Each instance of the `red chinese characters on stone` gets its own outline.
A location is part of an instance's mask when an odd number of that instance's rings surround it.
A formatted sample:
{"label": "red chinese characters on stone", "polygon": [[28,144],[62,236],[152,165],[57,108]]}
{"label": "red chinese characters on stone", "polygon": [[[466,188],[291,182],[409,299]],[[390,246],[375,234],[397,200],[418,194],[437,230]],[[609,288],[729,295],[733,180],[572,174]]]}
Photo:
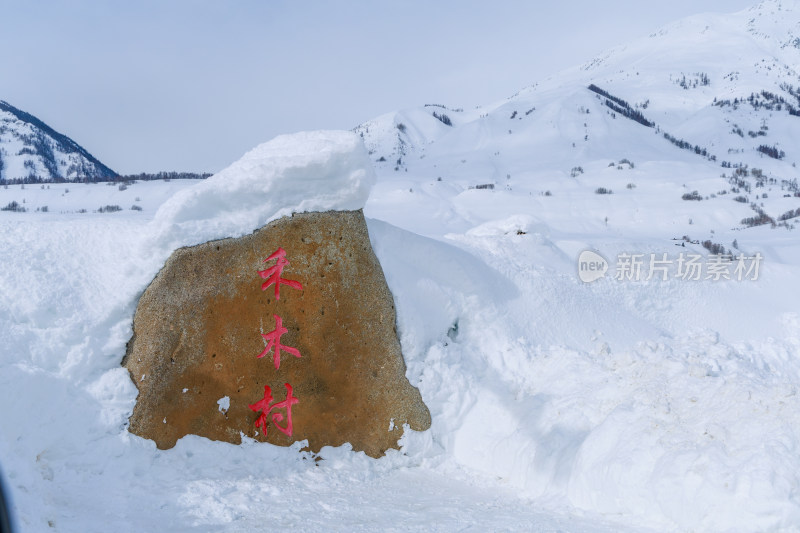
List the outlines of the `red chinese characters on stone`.
{"label": "red chinese characters on stone", "polygon": [[[293,432],[292,411],[292,406],[300,401],[293,396],[293,388],[289,383],[285,383],[286,391],[286,399],[281,402],[275,402],[270,387],[265,385],[263,398],[254,404],[248,405],[251,410],[259,414],[255,422],[255,428],[261,428],[262,433],[266,438],[270,422],[268,418],[271,414],[271,422],[278,430],[291,437]],[[300,282],[281,278],[282,271],[289,263],[286,257],[286,251],[280,246],[276,251],[269,256],[264,262],[276,260],[275,265],[262,271],[258,271],[261,278],[266,280],[261,286],[262,291],[273,285],[276,300],[280,300],[280,285],[286,285],[295,289],[302,290],[303,286]],[[261,334],[267,343],[265,349],[257,357],[262,358],[268,354],[270,350],[274,350],[273,360],[276,370],[280,368],[280,356],[282,350],[300,359],[301,355],[298,349],[283,345],[280,341],[282,335],[288,332],[287,328],[283,326],[281,317],[273,314],[275,321],[275,329],[267,334]],[[285,420],[285,426],[278,425]],[[285,414],[277,410],[285,410]]]}
{"label": "red chinese characters on stone", "polygon": [[[291,407],[300,401],[292,396],[293,390],[291,384],[285,383],[287,393],[285,401],[273,403],[274,401],[270,387],[265,385],[264,390],[264,397],[259,401],[248,406],[254,412],[262,411],[255,422],[256,428],[260,427],[265,438],[268,433],[268,422],[267,418],[270,413],[272,414],[272,421],[276,428],[288,436],[292,436],[293,428]],[[286,416],[278,412],[272,412],[278,409],[286,409]],[[278,423],[283,421],[286,420],[286,427],[281,427]]]}
{"label": "red chinese characters on stone", "polygon": [[275,320],[276,325],[275,330],[267,334],[260,334],[268,342],[263,352],[256,358],[263,358],[272,349],[274,349],[274,355],[273,357],[275,368],[279,370],[280,364],[280,355],[282,350],[299,358],[301,357],[299,350],[281,344],[280,338],[283,334],[288,332],[287,328],[283,327],[281,317],[277,315],[273,315]]}
{"label": "red chinese characters on stone", "polygon": [[262,262],[268,262],[277,258],[276,264],[268,269],[258,272],[262,279],[267,279],[262,285],[262,290],[266,290],[269,286],[274,285],[275,298],[280,300],[280,292],[279,294],[280,285],[286,285],[299,290],[303,289],[302,284],[297,281],[285,279],[280,277],[284,267],[291,263],[285,258],[286,252],[283,248],[279,247],[276,251]]}

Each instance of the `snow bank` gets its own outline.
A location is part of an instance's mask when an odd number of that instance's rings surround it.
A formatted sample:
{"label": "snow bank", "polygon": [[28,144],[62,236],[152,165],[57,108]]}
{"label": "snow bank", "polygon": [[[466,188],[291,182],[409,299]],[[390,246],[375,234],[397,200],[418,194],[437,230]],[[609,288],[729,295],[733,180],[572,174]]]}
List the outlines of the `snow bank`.
{"label": "snow bank", "polygon": [[203,242],[214,239],[244,235],[277,218],[296,212],[362,209],[376,178],[362,140],[355,133],[343,131],[316,131],[279,136],[253,149],[231,165],[208,179],[178,193],[162,205],[153,220],[154,231],[160,247],[169,249]]}
{"label": "snow bank", "polygon": [[[541,265],[558,262],[547,239],[516,233],[536,227],[530,217],[510,217],[481,225],[465,233],[461,249],[369,219],[370,236],[397,302],[398,326],[411,382],[419,387],[432,416],[432,429],[422,438],[409,439],[404,452],[424,459],[437,456],[496,478],[540,502],[561,502],[590,512],[623,517],[660,530],[745,531],[787,527],[800,522],[800,461],[796,452],[800,447],[800,368],[800,328],[796,313],[761,314],[759,323],[765,327],[774,319],[784,324],[781,338],[732,342],[707,329],[675,324],[675,332],[640,325],[634,318],[641,305],[621,302],[663,299],[661,312],[650,320],[665,324],[674,300],[692,305],[731,298],[731,314],[741,313],[752,299],[743,288],[732,294],[702,286],[669,287],[669,293],[660,293],[657,285],[584,286]],[[565,341],[582,331],[581,321],[596,327],[586,343],[568,347]],[[600,317],[602,299],[615,299],[613,321]],[[770,301],[779,302],[779,288],[763,282],[759,290],[772,292]],[[626,337],[613,333],[620,325],[628,329]],[[572,319],[560,313],[564,308],[573,313]]]}

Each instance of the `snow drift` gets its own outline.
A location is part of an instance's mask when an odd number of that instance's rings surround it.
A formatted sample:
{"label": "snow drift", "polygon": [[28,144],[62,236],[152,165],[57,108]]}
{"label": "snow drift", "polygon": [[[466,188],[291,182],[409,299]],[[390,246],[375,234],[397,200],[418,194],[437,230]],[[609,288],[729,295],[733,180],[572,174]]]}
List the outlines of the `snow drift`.
{"label": "snow drift", "polygon": [[294,212],[340,210],[355,210],[363,208],[376,177],[360,137],[350,132],[338,131],[315,131],[279,136],[251,150],[236,162],[208,179],[178,193],[161,206],[154,219],[154,230],[165,245],[171,248],[226,237],[236,237],[252,231],[271,221]]}

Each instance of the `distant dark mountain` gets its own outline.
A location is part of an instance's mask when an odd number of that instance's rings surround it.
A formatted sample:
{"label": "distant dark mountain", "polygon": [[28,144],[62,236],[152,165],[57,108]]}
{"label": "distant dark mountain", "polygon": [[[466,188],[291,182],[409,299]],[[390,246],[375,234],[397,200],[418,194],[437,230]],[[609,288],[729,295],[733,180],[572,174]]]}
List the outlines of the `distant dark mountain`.
{"label": "distant dark mountain", "polygon": [[0,182],[11,183],[36,183],[46,181],[101,181],[113,179],[118,174],[102,163],[72,139],[56,131],[36,117],[0,100]]}

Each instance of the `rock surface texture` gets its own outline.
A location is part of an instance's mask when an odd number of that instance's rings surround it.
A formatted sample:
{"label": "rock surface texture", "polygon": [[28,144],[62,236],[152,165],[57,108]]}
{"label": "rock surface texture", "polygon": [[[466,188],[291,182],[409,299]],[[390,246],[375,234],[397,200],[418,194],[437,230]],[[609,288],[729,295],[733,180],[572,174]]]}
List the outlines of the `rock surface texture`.
{"label": "rock surface texture", "polygon": [[[238,444],[242,434],[282,446],[307,439],[311,450],[348,443],[375,458],[396,445],[406,423],[415,431],[429,428],[431,418],[418,390],[408,382],[397,334],[394,304],[379,263],[371,246],[361,210],[297,214],[279,219],[247,236],[207,243],[175,251],[141,297],[134,318],[134,332],[123,361],[140,392],[130,422],[130,432],[155,441],[159,448],[169,448],[189,433]],[[263,261],[281,248],[289,264],[260,276],[281,259]],[[302,290],[279,282],[279,299],[275,293],[274,274],[277,270],[281,279],[300,282]],[[254,411],[250,407],[264,398],[267,385],[274,399],[261,405],[274,408]],[[254,425],[264,410],[267,434]],[[292,390],[291,417],[285,405],[288,383]],[[280,348],[280,362],[276,369],[276,348]],[[275,326],[279,317],[286,332]]]}

